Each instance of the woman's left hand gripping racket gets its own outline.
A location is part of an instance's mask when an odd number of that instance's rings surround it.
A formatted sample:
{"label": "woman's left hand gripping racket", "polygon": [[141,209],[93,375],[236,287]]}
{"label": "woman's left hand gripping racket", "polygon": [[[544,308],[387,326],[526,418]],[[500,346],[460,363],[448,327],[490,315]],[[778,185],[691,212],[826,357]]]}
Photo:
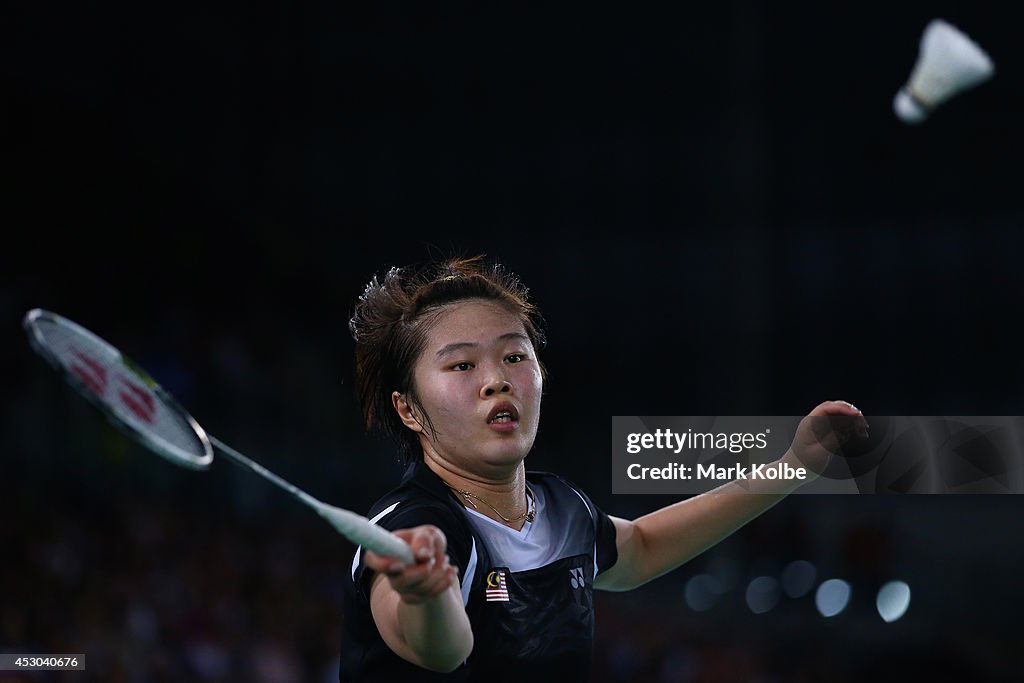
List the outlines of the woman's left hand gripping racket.
{"label": "woman's left hand gripping racket", "polygon": [[407,565],[415,563],[410,547],[401,539],[356,513],[323,503],[210,435],[159,385],[143,370],[114,347],[74,322],[48,311],[33,309],[24,317],[24,325],[33,349],[63,375],[65,379],[103,412],[111,422],[151,450],[178,465],[198,470],[207,469],[212,462],[214,448],[239,465],[269,480],[312,508],[349,540],[380,555],[398,558]]}

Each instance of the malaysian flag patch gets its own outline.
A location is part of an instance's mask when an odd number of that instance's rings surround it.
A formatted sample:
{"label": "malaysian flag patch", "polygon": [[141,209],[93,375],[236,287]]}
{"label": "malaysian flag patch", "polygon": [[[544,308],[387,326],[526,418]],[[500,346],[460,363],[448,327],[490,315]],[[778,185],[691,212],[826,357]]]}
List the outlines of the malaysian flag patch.
{"label": "malaysian flag patch", "polygon": [[509,602],[509,596],[506,583],[505,570],[501,569],[491,571],[487,576],[487,582],[485,594],[487,602],[498,601]]}

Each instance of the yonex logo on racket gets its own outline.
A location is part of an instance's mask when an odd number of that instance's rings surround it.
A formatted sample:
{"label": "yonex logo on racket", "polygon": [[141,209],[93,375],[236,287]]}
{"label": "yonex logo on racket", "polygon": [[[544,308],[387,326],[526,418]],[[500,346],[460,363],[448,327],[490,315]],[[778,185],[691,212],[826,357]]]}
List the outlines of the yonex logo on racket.
{"label": "yonex logo on racket", "polygon": [[156,412],[156,404],[152,395],[144,388],[134,384],[121,376],[121,381],[128,391],[121,390],[118,394],[123,404],[130,409],[135,416],[147,423],[152,423]]}
{"label": "yonex logo on racket", "polygon": [[[130,381],[125,376],[116,375],[122,387],[116,393],[122,404],[126,408],[138,419],[148,424],[153,423],[157,408],[155,398],[147,389]],[[69,368],[73,374],[100,398],[105,398],[109,381],[108,370],[102,363],[79,349],[71,346],[70,351],[79,362],[70,363]]]}
{"label": "yonex logo on racket", "polygon": [[75,347],[71,347],[70,351],[83,365],[72,362],[69,367],[72,373],[96,394],[101,397],[105,394],[108,379],[106,367]]}

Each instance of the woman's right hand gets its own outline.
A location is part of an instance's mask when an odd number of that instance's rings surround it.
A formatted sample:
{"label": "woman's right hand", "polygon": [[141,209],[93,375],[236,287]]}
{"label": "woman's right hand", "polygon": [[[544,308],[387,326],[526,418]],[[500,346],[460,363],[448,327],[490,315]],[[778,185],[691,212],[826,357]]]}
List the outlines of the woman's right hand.
{"label": "woman's right hand", "polygon": [[450,564],[446,551],[447,543],[443,532],[435,526],[424,525],[412,528],[392,532],[411,547],[417,563],[406,566],[398,558],[379,555],[368,550],[364,551],[364,562],[367,567],[383,574],[402,601],[408,604],[419,604],[443,594],[453,583],[457,576],[457,567]]}

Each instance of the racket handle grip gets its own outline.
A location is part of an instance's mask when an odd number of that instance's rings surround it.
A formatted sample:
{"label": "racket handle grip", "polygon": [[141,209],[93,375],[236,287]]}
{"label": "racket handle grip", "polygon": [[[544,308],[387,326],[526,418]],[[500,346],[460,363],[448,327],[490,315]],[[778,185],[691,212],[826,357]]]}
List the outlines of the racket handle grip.
{"label": "racket handle grip", "polygon": [[317,508],[317,512],[340,533],[354,543],[383,556],[397,558],[407,565],[415,564],[415,559],[409,545],[395,535],[371,522],[359,514],[337,507],[321,503]]}

